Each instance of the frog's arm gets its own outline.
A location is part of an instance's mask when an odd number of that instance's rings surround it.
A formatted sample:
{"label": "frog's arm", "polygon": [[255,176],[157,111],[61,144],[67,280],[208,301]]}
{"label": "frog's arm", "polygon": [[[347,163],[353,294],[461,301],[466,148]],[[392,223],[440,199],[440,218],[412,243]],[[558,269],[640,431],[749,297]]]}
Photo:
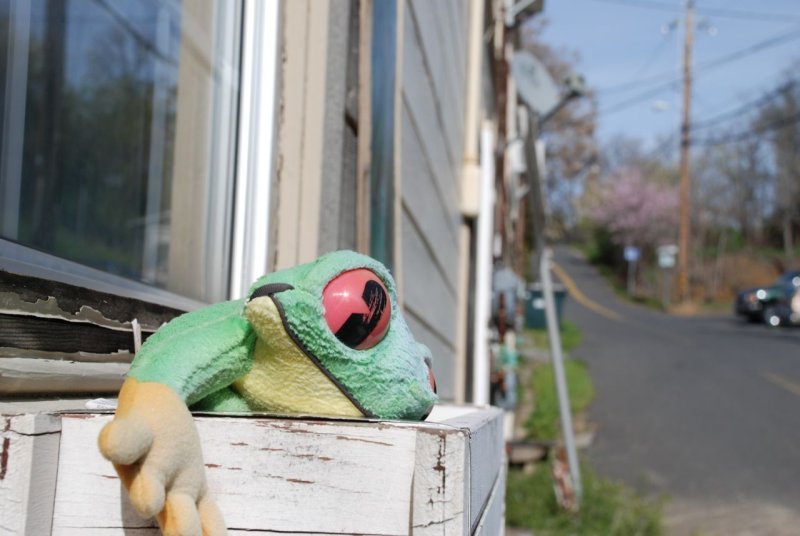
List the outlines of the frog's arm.
{"label": "frog's arm", "polygon": [[183,315],[171,321],[160,329],[144,343],[132,366],[128,376],[142,382],[156,382],[169,386],[189,405],[226,386],[249,371],[252,365],[252,349],[255,339],[255,333],[241,313],[244,306],[244,300],[237,300],[212,305]]}
{"label": "frog's arm", "polygon": [[136,510],[144,517],[156,516],[164,534],[222,535],[226,533],[224,522],[208,490],[199,438],[187,405],[226,386],[250,369],[255,334],[241,314],[244,302],[240,300],[213,305],[174,319],[149,338],[138,353],[120,393],[115,418],[102,429],[99,440],[100,450],[114,465]]}

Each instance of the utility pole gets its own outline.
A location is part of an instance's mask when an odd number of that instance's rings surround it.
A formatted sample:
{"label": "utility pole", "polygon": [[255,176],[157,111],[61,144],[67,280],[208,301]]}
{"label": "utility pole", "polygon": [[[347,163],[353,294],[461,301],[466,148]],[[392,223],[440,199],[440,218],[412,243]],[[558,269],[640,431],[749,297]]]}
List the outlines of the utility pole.
{"label": "utility pole", "polygon": [[685,36],[683,60],[683,111],[681,127],[680,167],[679,255],[678,270],[678,289],[679,299],[683,301],[689,299],[690,233],[691,207],[691,182],[689,166],[690,146],[690,128],[692,81],[692,51],[694,35],[694,0],[686,0],[685,31]]}

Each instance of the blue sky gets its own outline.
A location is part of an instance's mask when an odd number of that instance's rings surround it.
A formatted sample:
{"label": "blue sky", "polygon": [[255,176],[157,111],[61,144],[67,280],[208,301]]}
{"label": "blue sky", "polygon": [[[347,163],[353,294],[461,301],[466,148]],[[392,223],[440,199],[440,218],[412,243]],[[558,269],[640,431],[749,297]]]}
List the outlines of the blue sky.
{"label": "blue sky", "polygon": [[[549,21],[541,36],[549,45],[574,51],[579,55],[578,70],[598,92],[599,108],[598,134],[601,142],[619,134],[643,139],[646,147],[654,147],[657,141],[677,131],[681,109],[680,56],[682,52],[683,28],[679,25],[664,35],[661,28],[682,18],[684,0],[545,0],[545,18]],[[698,66],[693,94],[693,118],[698,121],[730,111],[776,87],[793,62],[800,68],[800,0],[696,0],[697,22],[705,21],[696,31],[694,62]],[[784,43],[711,67],[701,66],[779,36],[786,36]],[[614,108],[647,92],[651,95],[614,112]],[[747,127],[734,120],[726,123],[736,132]],[[635,84],[642,79],[657,77],[662,74],[666,76],[647,84]],[[669,87],[655,87],[672,79],[679,81]],[[634,86],[627,91],[612,88],[625,85]]]}

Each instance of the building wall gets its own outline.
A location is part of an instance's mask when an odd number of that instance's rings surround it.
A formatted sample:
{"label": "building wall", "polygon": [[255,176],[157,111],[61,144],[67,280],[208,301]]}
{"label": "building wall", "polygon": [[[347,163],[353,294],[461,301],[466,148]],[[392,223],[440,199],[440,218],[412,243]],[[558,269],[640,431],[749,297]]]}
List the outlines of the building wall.
{"label": "building wall", "polygon": [[460,398],[458,353],[460,345],[458,323],[460,257],[469,253],[459,244],[461,232],[460,193],[462,167],[467,59],[468,3],[457,0],[436,1],[408,0],[402,8],[402,27],[399,31],[402,42],[401,108],[400,121],[401,251],[400,284],[407,318],[415,336],[432,350],[434,357],[434,371],[441,396],[446,399]]}
{"label": "building wall", "polygon": [[[463,400],[464,394],[463,324],[464,293],[472,291],[461,284],[468,252],[460,204],[464,151],[467,72],[469,3],[458,0],[435,1],[401,0],[397,1],[397,65],[384,67],[397,72],[394,143],[394,180],[393,267],[407,319],[415,336],[432,350],[439,393],[445,400]],[[358,73],[358,63],[371,56],[370,40],[357,35],[359,16],[371,20],[371,3],[355,0],[317,3],[312,0],[295,0],[284,4],[284,36],[279,135],[280,162],[277,170],[273,216],[274,233],[273,270],[310,260],[322,253],[341,248],[368,250],[369,246],[356,240],[359,227],[370,231],[369,219],[358,219],[359,199],[357,193],[363,156],[355,150],[360,136],[369,139],[365,123],[375,119],[358,115],[359,99],[369,99],[370,78],[387,73]]]}
{"label": "building wall", "polygon": [[[186,8],[198,20],[220,22],[209,26],[203,48],[183,44],[169,64],[177,67],[175,92],[178,97],[175,140],[166,131],[160,143],[175,150],[175,157],[165,158],[164,169],[178,169],[170,185],[151,190],[173,200],[141,215],[148,225],[170,220],[171,235],[153,233],[154,245],[171,247],[166,290],[152,286],[152,280],[131,281],[102,266],[92,269],[55,257],[56,273],[49,268],[52,258],[29,257],[37,253],[0,239],[0,269],[38,264],[44,272],[25,274],[66,284],[65,296],[76,284],[136,301],[136,308],[154,302],[166,308],[149,324],[138,314],[138,323],[150,331],[180,311],[240,295],[250,282],[249,271],[275,270],[309,261],[327,251],[345,248],[370,252],[369,191],[371,123],[372,46],[370,21],[379,0],[284,0],[277,9],[265,11],[264,4],[246,2],[246,14],[238,3],[206,0]],[[393,140],[390,180],[393,186],[390,260],[398,281],[407,318],[416,337],[431,348],[440,391],[445,400],[463,400],[464,380],[463,350],[465,297],[472,291],[463,284],[468,250],[460,206],[467,77],[469,3],[458,0],[396,0],[396,63],[384,67],[394,74]],[[274,122],[276,161],[260,162],[254,157],[272,147]],[[246,255],[253,244],[269,244],[269,262],[260,255]],[[154,147],[134,139],[130,144],[134,154],[145,154]],[[97,27],[98,32],[111,29],[117,19],[113,17]],[[17,20],[31,18],[25,3],[13,4],[22,8]],[[112,393],[122,380],[119,373],[105,390]],[[157,43],[146,46],[130,35],[132,45],[155,50]],[[229,74],[225,69],[239,65],[240,52],[244,69]],[[199,188],[201,176],[208,178],[208,191]],[[208,87],[197,93],[199,76]],[[238,89],[249,98],[235,101]],[[27,23],[17,31],[30,35]],[[264,113],[276,106],[276,118]],[[28,61],[27,48],[17,59]],[[269,190],[267,197],[248,195]],[[117,9],[103,4],[90,9]],[[53,176],[55,186],[65,177]],[[254,211],[265,218],[249,218]],[[63,389],[60,383],[46,392]],[[238,292],[230,281],[240,281]],[[271,37],[273,48],[263,46]]]}
{"label": "building wall", "polygon": [[351,210],[355,193],[355,135],[346,118],[350,114],[350,125],[354,121],[348,94],[354,72],[350,37],[359,20],[355,0],[336,0],[329,2],[317,2],[310,0],[294,0],[284,3],[283,20],[282,72],[280,77],[279,162],[273,189],[275,193],[272,210],[273,246],[271,269],[280,269],[312,260],[322,253],[355,246],[355,223]]}

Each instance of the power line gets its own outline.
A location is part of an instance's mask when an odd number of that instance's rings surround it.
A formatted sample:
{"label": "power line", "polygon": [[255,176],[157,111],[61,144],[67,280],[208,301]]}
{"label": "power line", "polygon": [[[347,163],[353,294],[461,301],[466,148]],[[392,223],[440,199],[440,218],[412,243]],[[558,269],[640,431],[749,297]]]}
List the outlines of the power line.
{"label": "power line", "polygon": [[[785,43],[800,38],[800,28],[794,27],[791,31],[781,33],[728,54],[717,57],[712,59],[697,63],[696,68],[705,70],[712,69],[772,47],[781,45]],[[598,93],[605,94],[624,92],[631,89],[654,82],[659,82],[666,79],[675,80],[681,79],[677,76],[674,71],[669,71],[641,79],[636,81],[598,89]]]}
{"label": "power line", "polygon": [[632,79],[637,79],[646,73],[665,48],[670,41],[669,34],[665,34],[662,38],[656,45],[641,68],[637,70]]}
{"label": "power line", "polygon": [[[752,21],[774,22],[779,23],[796,22],[800,22],[800,15],[794,14],[768,13],[753,11],[741,10],[726,8],[701,8],[699,6],[696,10],[699,14],[725,18],[729,18]],[[663,2],[652,0],[594,0],[592,1],[647,9],[651,9],[673,13],[679,12],[675,5]]]}
{"label": "power line", "polygon": [[708,138],[704,140],[697,140],[692,143],[703,146],[716,146],[745,141],[764,133],[789,127],[794,125],[800,122],[800,111],[794,114],[765,125],[760,126],[743,132],[728,135],[716,138]]}
{"label": "power line", "polygon": [[[694,74],[695,78],[705,75],[710,71],[729,63],[771,47],[786,43],[800,38],[800,31],[794,29],[790,32],[781,34],[720,57],[695,64],[694,70],[703,70]],[[599,110],[598,114],[608,114],[622,110],[658,94],[664,89],[674,86],[680,82],[682,77],[673,75],[672,79],[654,86],[635,96],[603,109]]]}
{"label": "power line", "polygon": [[717,17],[737,19],[751,21],[777,22],[781,23],[794,22],[800,22],[800,16],[796,14],[790,14],[766,13],[754,11],[738,10],[726,8],[698,8],[698,12],[703,14]]}
{"label": "power line", "polygon": [[791,31],[783,33],[759,42],[724,56],[698,63],[697,68],[707,69],[720,66],[772,47],[781,45],[787,42],[800,38],[800,32],[796,26]]}
{"label": "power line", "polygon": [[778,87],[754,99],[726,112],[695,122],[692,130],[700,130],[719,125],[721,123],[733,118],[739,118],[751,110],[759,108],[777,96],[793,87],[796,82],[793,81],[782,84]]}
{"label": "power line", "polygon": [[666,11],[673,13],[677,13],[679,10],[673,5],[662,2],[647,0],[593,0],[596,2],[608,3],[634,7],[636,7]]}
{"label": "power line", "polygon": [[666,89],[672,89],[677,87],[681,81],[680,79],[675,79],[658,85],[632,97],[602,109],[598,109],[598,115],[608,115],[622,110],[646,100],[647,100],[661,93]]}

